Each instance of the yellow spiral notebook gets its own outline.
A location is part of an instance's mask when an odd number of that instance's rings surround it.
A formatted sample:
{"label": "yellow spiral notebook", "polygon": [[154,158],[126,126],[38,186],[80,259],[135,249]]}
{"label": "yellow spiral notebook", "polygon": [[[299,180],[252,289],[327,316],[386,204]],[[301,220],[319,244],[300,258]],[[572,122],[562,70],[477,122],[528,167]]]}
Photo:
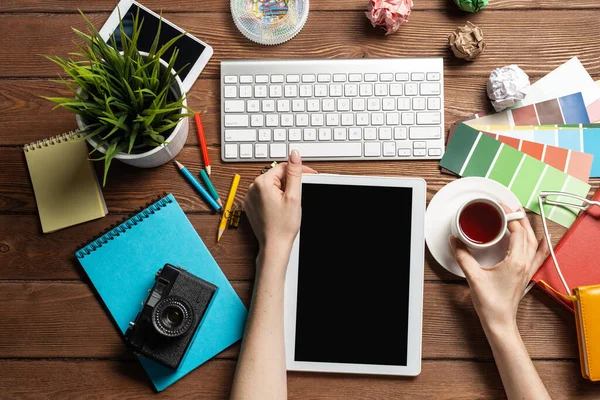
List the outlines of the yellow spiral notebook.
{"label": "yellow spiral notebook", "polygon": [[91,161],[88,157],[88,150],[86,142],[75,132],[70,132],[58,136],[31,143],[24,146],[24,151],[33,187],[43,232],[47,233],[52,232],[87,221],[103,217],[107,214],[107,208]]}

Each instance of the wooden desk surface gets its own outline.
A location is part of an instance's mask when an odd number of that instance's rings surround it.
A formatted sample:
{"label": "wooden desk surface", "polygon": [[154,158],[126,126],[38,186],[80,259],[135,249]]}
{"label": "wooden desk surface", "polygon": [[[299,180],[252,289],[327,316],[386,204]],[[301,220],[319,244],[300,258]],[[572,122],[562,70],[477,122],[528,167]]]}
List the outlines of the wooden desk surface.
{"label": "wooden desk surface", "polygon": [[[140,365],[127,350],[85,281],[73,254],[75,247],[163,191],[174,193],[208,247],[247,305],[251,295],[256,245],[249,225],[227,231],[221,243],[216,244],[217,218],[170,164],[151,170],[136,169],[114,162],[104,194],[110,214],[102,219],[43,236],[21,145],[75,128],[74,116],[62,110],[51,111],[52,105],[39,97],[66,94],[59,85],[47,81],[59,71],[38,54],[65,55],[75,49],[70,26],[84,27],[76,8],[82,8],[95,23],[102,25],[117,0],[78,1],[4,0],[0,1],[0,35],[2,42],[0,67],[0,398],[139,398],[154,396]],[[577,56],[596,79],[600,78],[600,43],[598,39],[599,4],[589,0],[562,2],[555,0],[492,0],[486,10],[474,15],[459,12],[450,0],[416,0],[409,24],[388,38],[371,28],[363,13],[368,0],[313,0],[308,22],[296,39],[272,48],[252,44],[238,33],[230,17],[228,1],[186,0],[168,1],[148,0],[143,3],[158,12],[164,6],[164,16],[214,46],[215,55],[190,93],[190,106],[203,114],[217,191],[226,194],[234,172],[243,175],[236,202],[241,203],[249,184],[258,175],[263,164],[224,164],[220,163],[219,60],[237,58],[352,58],[444,56],[445,60],[446,124],[489,107],[484,88],[491,69],[516,62],[536,80],[573,56]],[[500,399],[505,397],[490,350],[470,301],[466,283],[445,272],[428,254],[426,258],[422,374],[415,379],[304,373],[289,373],[289,399],[425,399]],[[554,399],[600,399],[600,388],[581,379],[573,316],[536,289],[521,302],[518,323],[524,340],[538,370]],[[222,399],[228,396],[239,348],[236,344],[155,398],[185,398]],[[437,162],[309,163],[320,172],[425,177],[428,185],[428,199],[454,178],[439,173]],[[478,61],[467,64],[453,58],[447,47],[446,35],[468,20],[482,27],[488,47]],[[194,172],[202,165],[197,138],[192,127],[187,144],[178,158]],[[553,225],[554,240],[558,240],[565,230]],[[531,218],[539,236],[539,219]],[[593,180],[593,191],[598,188],[600,180]]]}

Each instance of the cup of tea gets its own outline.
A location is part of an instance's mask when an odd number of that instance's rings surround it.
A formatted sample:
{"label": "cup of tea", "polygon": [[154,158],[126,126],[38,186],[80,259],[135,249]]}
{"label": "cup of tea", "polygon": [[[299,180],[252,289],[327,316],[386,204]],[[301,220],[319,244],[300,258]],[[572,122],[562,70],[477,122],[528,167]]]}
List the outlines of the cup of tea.
{"label": "cup of tea", "polygon": [[451,227],[452,234],[472,249],[485,249],[495,245],[504,237],[507,231],[507,225],[509,221],[522,219],[526,217],[524,212],[520,211],[507,214],[498,202],[492,199],[486,198],[476,198],[467,201],[460,206],[452,220]]}

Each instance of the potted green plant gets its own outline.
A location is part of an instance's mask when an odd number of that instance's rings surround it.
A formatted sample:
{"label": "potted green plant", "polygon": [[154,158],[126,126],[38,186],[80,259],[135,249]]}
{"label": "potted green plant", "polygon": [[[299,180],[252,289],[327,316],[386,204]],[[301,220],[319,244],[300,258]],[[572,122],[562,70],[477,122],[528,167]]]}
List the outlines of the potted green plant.
{"label": "potted green plant", "polygon": [[175,47],[168,63],[161,58],[183,34],[159,47],[160,24],[149,52],[138,51],[137,44],[143,22],[139,20],[139,13],[135,16],[130,37],[121,23],[118,30],[122,51],[118,48],[115,34],[110,37],[110,45],[106,43],[89,19],[80,12],[90,29],[90,35],[73,28],[76,35],[84,41],[79,46],[80,52],[69,54],[77,59],[52,56],[45,56],[61,67],[68,76],[54,81],[63,84],[73,92],[75,98],[49,97],[45,98],[75,113],[81,135],[93,146],[92,154],[96,152],[102,154],[94,160],[104,160],[103,186],[113,158],[134,166],[146,168],[159,166],[173,159],[183,147],[187,138],[190,117],[193,113],[187,106],[186,97],[178,71],[172,70],[179,52]]}

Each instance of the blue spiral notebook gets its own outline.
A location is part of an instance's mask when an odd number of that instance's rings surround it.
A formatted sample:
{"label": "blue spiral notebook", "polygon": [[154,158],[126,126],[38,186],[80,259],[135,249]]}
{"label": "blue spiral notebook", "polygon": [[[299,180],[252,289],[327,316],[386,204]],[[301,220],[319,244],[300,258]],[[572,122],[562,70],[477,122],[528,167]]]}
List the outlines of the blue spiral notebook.
{"label": "blue spiral notebook", "polygon": [[185,268],[189,272],[217,286],[218,290],[198,329],[196,336],[178,370],[173,371],[151,360],[139,358],[157,391],[163,390],[237,341],[242,337],[247,315],[247,310],[171,193],[150,205],[131,218],[101,235],[76,252],[78,259],[122,334],[127,330],[130,321],[134,320],[141,308],[141,303],[146,299],[148,290],[152,288],[156,272],[167,263]]}

